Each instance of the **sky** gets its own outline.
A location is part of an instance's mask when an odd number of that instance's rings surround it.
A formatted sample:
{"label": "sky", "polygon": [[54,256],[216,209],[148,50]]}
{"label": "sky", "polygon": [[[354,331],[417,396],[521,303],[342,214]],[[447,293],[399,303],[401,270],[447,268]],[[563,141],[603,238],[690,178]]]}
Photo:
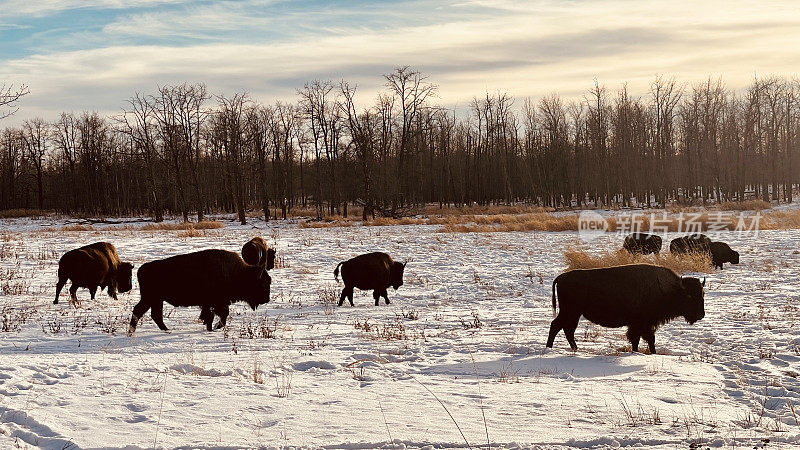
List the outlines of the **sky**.
{"label": "sky", "polygon": [[281,0],[201,1],[179,0],[0,0],[0,85],[27,83],[31,93],[20,102],[20,111],[2,126],[37,116],[52,120],[62,111],[98,111],[104,114],[118,113],[134,93],[153,93],[159,85],[203,81],[215,95],[246,91],[254,99],[266,102],[297,99],[296,90],[310,80],[346,80],[358,86],[358,100],[367,106],[384,87],[382,75],[399,66],[412,66],[438,86],[437,104],[456,107],[488,92],[504,91],[517,98],[540,97],[554,93],[569,99],[580,99],[596,80],[613,92],[626,82],[630,93],[644,95],[657,75],[673,76],[689,84],[721,76],[729,89],[743,89],[755,76],[776,75],[794,78],[800,69],[800,1],[735,1],[535,0],[529,1],[491,0],[341,1]]}

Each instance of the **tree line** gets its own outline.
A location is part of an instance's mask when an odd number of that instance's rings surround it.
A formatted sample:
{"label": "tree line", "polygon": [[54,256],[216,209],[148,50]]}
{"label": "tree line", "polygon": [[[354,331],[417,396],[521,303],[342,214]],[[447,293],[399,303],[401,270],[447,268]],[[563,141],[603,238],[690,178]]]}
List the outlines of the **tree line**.
{"label": "tree line", "polygon": [[[777,77],[757,78],[741,92],[726,88],[721,78],[690,84],[657,76],[642,96],[631,95],[625,85],[613,92],[596,82],[580,100],[566,101],[557,95],[519,101],[502,91],[473,98],[466,109],[457,110],[435,104],[438,87],[417,70],[402,66],[383,76],[385,89],[371,102],[356,101],[357,87],[346,82],[312,81],[299,88],[295,102],[258,103],[243,92],[229,96],[212,94],[203,83],[160,86],[152,94],[135,93],[118,114],[102,118],[97,112],[63,113],[52,123],[37,117],[0,130],[0,209],[33,208],[77,215],[147,215],[160,222],[167,213],[202,220],[209,212],[235,212],[243,224],[248,210],[259,210],[266,219],[287,217],[294,208],[312,208],[318,218],[336,214],[348,216],[348,205],[362,205],[362,217],[403,215],[423,204],[455,205],[528,203],[551,207],[664,206],[673,202],[737,201],[753,197],[791,202],[800,173],[794,154],[800,152],[800,106],[797,101],[800,82]],[[4,85],[7,100],[17,101],[23,91],[12,92]]]}

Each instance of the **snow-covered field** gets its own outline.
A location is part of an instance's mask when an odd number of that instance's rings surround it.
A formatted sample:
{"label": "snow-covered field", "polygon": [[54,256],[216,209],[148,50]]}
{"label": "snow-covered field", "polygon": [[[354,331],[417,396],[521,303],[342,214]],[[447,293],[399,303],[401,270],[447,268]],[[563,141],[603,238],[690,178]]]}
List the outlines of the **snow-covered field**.
{"label": "snow-covered field", "polygon": [[[578,242],[576,233],[439,233],[436,226],[409,226],[302,229],[291,223],[232,225],[195,237],[180,237],[178,231],[138,231],[54,232],[41,229],[64,224],[56,219],[0,220],[0,448],[39,446],[45,448],[238,448],[295,446],[342,448],[492,447],[496,448],[636,446],[674,448],[695,446],[788,448],[800,444],[800,257],[800,231],[762,231],[757,238],[730,233],[722,238],[741,253],[742,263],[708,275],[705,319],[691,326],[679,319],[663,327],[656,335],[657,355],[631,354],[622,329],[602,329],[582,321],[577,334],[579,351],[571,352],[562,332],[551,351],[544,348],[552,313],[550,299],[552,278],[564,270],[563,249]],[[253,235],[260,235],[276,247],[281,260],[272,273],[272,302],[253,312],[243,304],[234,305],[226,329],[210,333],[197,321],[199,309],[165,307],[166,334],[145,315],[133,337],[125,336],[132,306],[139,300],[138,286],[115,301],[102,292],[91,302],[87,289],[78,290],[81,308],[70,307],[66,288],[58,305],[53,305],[58,257],[67,250],[99,240],[112,241],[122,258],[135,264],[205,248],[236,250]],[[335,307],[342,286],[331,275],[337,262],[373,250],[384,250],[407,264],[404,287],[389,293],[392,304],[375,307],[370,292],[356,291],[356,307]],[[595,249],[618,248],[622,237],[611,233],[591,243]]]}

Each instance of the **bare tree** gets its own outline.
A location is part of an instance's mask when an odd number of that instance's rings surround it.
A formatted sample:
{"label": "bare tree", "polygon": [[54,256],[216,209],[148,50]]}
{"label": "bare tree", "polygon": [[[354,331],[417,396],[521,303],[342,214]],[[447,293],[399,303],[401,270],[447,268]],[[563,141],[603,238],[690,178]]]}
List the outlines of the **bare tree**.
{"label": "bare tree", "polygon": [[17,102],[23,97],[29,93],[28,85],[22,84],[15,88],[13,84],[9,84],[5,83],[0,84],[0,120],[8,117],[16,113],[19,109]]}

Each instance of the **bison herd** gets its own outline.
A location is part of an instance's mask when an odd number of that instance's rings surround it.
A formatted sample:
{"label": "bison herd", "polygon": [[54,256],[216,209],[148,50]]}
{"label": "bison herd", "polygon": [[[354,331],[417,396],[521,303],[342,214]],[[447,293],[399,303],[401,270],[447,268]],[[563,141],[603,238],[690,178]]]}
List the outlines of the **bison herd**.
{"label": "bison herd", "polygon": [[[613,267],[571,270],[557,276],[552,282],[552,308],[559,311],[551,324],[546,346],[552,347],[557,333],[562,330],[573,350],[577,349],[574,334],[581,316],[602,327],[626,327],[632,351],[637,352],[640,339],[645,339],[651,353],[655,353],[655,333],[658,327],[680,316],[691,324],[704,317],[704,281],[691,277],[681,277],[668,268],[645,264],[629,264]],[[163,303],[184,307],[197,306],[201,308],[200,319],[209,331],[225,326],[232,302],[245,301],[253,310],[270,300],[271,278],[268,271],[274,268],[276,253],[259,236],[243,245],[241,256],[233,252],[215,249],[183,254],[145,263],[137,271],[141,299],[133,308],[128,334],[133,334],[140,318],[149,310],[154,323],[162,330],[168,330],[163,319]],[[106,288],[108,295],[116,299],[118,294],[132,290],[132,264],[121,261],[114,246],[106,242],[99,242],[66,252],[59,261],[55,304],[67,280],[71,280],[70,303],[77,303],[76,289],[87,287],[93,300],[98,289]],[[387,253],[373,252],[340,262],[333,271],[337,282],[340,272],[344,285],[338,305],[342,306],[346,298],[353,305],[353,289],[371,290],[377,307],[381,297],[389,304],[387,289],[402,287],[405,263],[394,261]],[[669,249],[672,254],[700,253],[708,255],[714,266],[721,269],[724,263],[739,264],[739,254],[723,242],[714,242],[701,233],[672,239]],[[629,253],[658,254],[662,246],[662,238],[654,234],[634,233],[625,237],[623,247]],[[215,316],[220,319],[213,325]]]}

